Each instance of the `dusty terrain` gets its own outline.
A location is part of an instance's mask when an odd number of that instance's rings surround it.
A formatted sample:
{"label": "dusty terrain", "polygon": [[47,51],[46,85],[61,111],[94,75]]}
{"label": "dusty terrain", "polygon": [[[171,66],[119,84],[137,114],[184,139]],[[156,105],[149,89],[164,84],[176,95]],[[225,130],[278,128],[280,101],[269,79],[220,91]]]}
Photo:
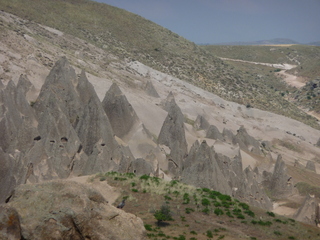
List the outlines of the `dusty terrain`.
{"label": "dusty terrain", "polygon": [[[250,165],[253,169],[256,165],[261,170],[272,170],[278,154],[282,154],[283,159],[290,168],[293,176],[295,172],[294,164],[297,159],[304,167],[308,161],[314,161],[316,166],[316,172],[320,174],[320,148],[314,147],[320,136],[320,132],[300,122],[272,113],[226,101],[215,95],[178,79],[150,68],[139,62],[130,60],[122,61],[116,56],[109,54],[107,50],[96,47],[86,42],[63,33],[57,30],[22,20],[0,11],[0,25],[9,26],[10,30],[0,31],[0,77],[5,86],[10,79],[17,83],[20,74],[26,74],[37,90],[27,97],[30,103],[35,100],[45,79],[54,62],[62,56],[66,56],[75,68],[77,73],[84,69],[89,80],[93,85],[101,101],[113,82],[118,84],[137,114],[140,120],[153,135],[158,136],[162,125],[167,115],[166,111],[162,109],[161,105],[171,91],[189,123],[185,123],[186,136],[189,150],[196,139],[201,141],[206,138],[204,131],[197,131],[190,123],[194,122],[199,114],[204,116],[210,124],[215,125],[221,133],[224,128],[230,129],[234,134],[243,125],[249,134],[259,140],[270,141],[272,160],[268,161],[264,158],[255,155],[249,152],[241,151],[244,168]],[[208,144],[213,146],[217,152],[232,157],[236,154],[238,148],[227,143],[206,139]],[[288,200],[282,200],[274,204],[276,212],[290,216],[297,209],[283,206]],[[148,80],[152,82],[160,98],[152,97],[146,94],[144,88]],[[123,144],[128,144],[136,158],[145,157],[147,153],[135,148],[134,143],[128,141]],[[106,190],[106,186],[102,184],[95,187],[103,191],[110,196],[109,201],[114,201],[118,196],[116,191]],[[292,84],[297,86],[302,83],[291,75],[285,78]],[[301,203],[302,199],[296,192],[289,200]],[[276,68],[288,69],[289,66],[279,63]],[[297,178],[293,177],[293,184],[301,181],[297,173]],[[136,137],[142,129],[137,128]],[[320,177],[316,173],[316,177],[320,182]],[[87,181],[81,178],[76,181]]]}

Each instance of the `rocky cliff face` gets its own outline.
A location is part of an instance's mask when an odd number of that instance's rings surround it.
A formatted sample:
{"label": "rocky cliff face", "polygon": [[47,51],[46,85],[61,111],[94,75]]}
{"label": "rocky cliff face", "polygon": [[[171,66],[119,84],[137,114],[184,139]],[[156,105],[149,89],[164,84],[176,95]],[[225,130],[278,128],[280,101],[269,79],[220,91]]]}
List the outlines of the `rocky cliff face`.
{"label": "rocky cliff face", "polygon": [[140,123],[139,119],[131,104],[128,101],[115,82],[113,83],[109,90],[106,94],[102,102],[103,107],[110,121],[113,130],[116,136],[120,138],[124,138],[128,134],[129,134],[132,129]]}
{"label": "rocky cliff face", "polygon": [[164,145],[169,147],[170,151],[167,158],[168,160],[168,168],[170,173],[174,176],[178,176],[181,172],[184,160],[187,154],[187,144],[185,136],[184,121],[184,117],[172,94],[169,94],[167,101],[165,105],[165,109],[169,112],[162,126],[158,139],[158,144]]}
{"label": "rocky cliff face", "polygon": [[263,184],[270,192],[273,197],[279,199],[287,197],[293,194],[294,192],[294,186],[291,180],[291,177],[287,175],[287,169],[281,155],[278,155],[278,156],[274,169],[273,173],[269,173],[265,172],[263,173],[264,181],[263,179]]}
{"label": "rocky cliff face", "polygon": [[16,185],[27,182],[36,182],[58,178],[66,178],[72,175],[84,175],[104,171],[114,170],[123,172],[127,171],[131,161],[134,159],[129,149],[118,144],[114,137],[114,133],[108,118],[96,93],[83,72],[78,77],[66,58],[61,58],[55,65],[48,76],[33,107],[26,101],[26,94],[33,87],[26,77],[21,77],[17,86],[13,82],[9,82],[6,87],[2,86],[0,93],[2,110],[0,128],[2,135],[0,143],[2,157],[1,162],[3,172],[1,186],[3,192],[1,202],[5,199]]}
{"label": "rocky cliff face", "polygon": [[320,220],[319,201],[314,195],[308,195],[305,199],[301,206],[296,212],[293,217],[299,221],[304,222],[308,224],[314,225],[316,223],[318,226],[319,227]]}
{"label": "rocky cliff face", "polygon": [[0,236],[4,239],[89,239],[145,239],[145,231],[142,219],[118,209],[108,203],[108,200],[103,197],[98,191],[79,183],[71,181],[58,181],[60,180],[37,184],[31,184],[21,185],[15,189],[14,195],[6,205],[0,205],[0,209],[5,210],[0,212]]}
{"label": "rocky cliff face", "polygon": [[204,140],[202,143],[196,142],[192,147],[184,163],[181,177],[183,182],[200,187],[210,188],[232,196],[241,200],[249,203],[254,206],[270,210],[272,207],[271,201],[257,181],[259,173],[252,171],[250,167],[246,168],[244,172],[242,169],[242,161],[240,153],[232,160],[226,156],[216,153],[212,147],[209,147]]}

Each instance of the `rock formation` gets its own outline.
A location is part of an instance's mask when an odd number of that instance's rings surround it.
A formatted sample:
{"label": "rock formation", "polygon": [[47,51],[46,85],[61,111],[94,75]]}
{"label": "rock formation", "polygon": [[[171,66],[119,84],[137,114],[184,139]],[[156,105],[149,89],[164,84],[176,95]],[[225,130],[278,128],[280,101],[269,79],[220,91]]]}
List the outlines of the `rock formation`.
{"label": "rock formation", "polygon": [[0,205],[0,239],[18,240],[22,239],[21,234],[20,220],[17,212],[15,208],[9,207],[5,205]]}
{"label": "rock formation", "polygon": [[148,95],[153,97],[158,98],[160,97],[158,93],[154,87],[154,86],[150,80],[148,80],[145,87],[145,91]]}
{"label": "rock formation", "polygon": [[187,144],[185,136],[184,121],[184,116],[181,111],[181,110],[175,101],[173,95],[168,97],[171,101],[166,105],[169,107],[167,116],[164,122],[159,135],[158,139],[158,143],[166,146],[170,148],[170,152],[168,155],[168,161],[169,159],[168,166],[169,172],[174,175],[177,175],[180,171],[182,167],[184,159],[187,153]]}
{"label": "rock formation", "polygon": [[234,144],[238,143],[241,149],[245,150],[249,150],[249,151],[259,155],[263,154],[262,153],[260,149],[260,145],[259,141],[258,141],[247,133],[246,129],[242,126],[241,126],[237,132],[237,133],[233,139],[233,144]]}
{"label": "rock formation", "polygon": [[217,140],[224,141],[224,137],[223,136],[220,132],[216,126],[212,125],[210,125],[208,129],[206,134],[206,138],[209,138]]}
{"label": "rock formation", "polygon": [[134,174],[141,175],[147,175],[151,174],[154,175],[155,173],[153,166],[147,161],[145,159],[141,158],[138,158],[134,160],[131,162],[129,169],[129,172],[136,173]]}
{"label": "rock formation", "polygon": [[225,140],[228,142],[232,143],[235,136],[232,132],[231,130],[224,128],[222,134]]}
{"label": "rock formation", "polygon": [[[71,181],[63,181],[59,180],[37,184],[20,185],[15,189],[15,193],[6,206],[7,212],[11,211],[18,214],[19,218],[14,218],[14,229],[7,226],[3,229],[7,229],[7,235],[11,234],[17,237],[21,226],[21,234],[23,239],[120,239],[145,239],[145,230],[141,219],[131,214],[125,212],[114,207],[97,191],[82,184]],[[2,223],[1,219],[8,215],[1,211],[0,220],[0,225]],[[20,218],[20,227],[18,220]],[[17,214],[11,215],[16,216]]]}
{"label": "rock formation", "polygon": [[5,200],[16,185],[23,183],[25,183],[27,176],[29,157],[30,153],[39,145],[39,133],[37,129],[37,122],[32,109],[25,98],[25,91],[23,82],[28,81],[26,78],[20,77],[17,88],[11,80],[5,88],[2,84],[0,91],[0,170],[1,174],[0,179],[0,189],[1,194],[0,199],[0,204]]}
{"label": "rock formation", "polygon": [[310,170],[311,171],[316,172],[316,167],[314,162],[312,161],[308,161],[306,164],[306,169]]}
{"label": "rock formation", "polygon": [[188,156],[185,161],[183,165],[183,171],[181,175],[182,181],[183,183],[194,185],[198,187],[202,187],[211,188],[217,191],[219,191],[225,194],[231,195],[231,188],[228,183],[228,179],[226,179],[219,166],[215,157],[215,153],[212,147],[209,147],[204,140],[200,145],[197,140],[191,148]]}
{"label": "rock formation", "polygon": [[287,197],[293,194],[294,188],[291,177],[287,175],[286,167],[281,155],[278,155],[278,157],[272,174],[265,171],[263,173],[263,186],[267,188],[270,192],[273,197],[276,198],[281,199],[279,198]]}
{"label": "rock formation", "polygon": [[5,86],[1,83],[0,96],[0,149],[1,179],[0,186],[1,192],[0,203],[4,202],[16,185],[28,182],[37,182],[59,178],[66,178],[72,175],[85,175],[98,172],[113,170],[123,172],[127,171],[130,163],[134,158],[129,148],[119,145],[115,139],[110,122],[92,85],[87,79],[83,70],[79,78],[64,56],[55,65],[46,79],[32,108],[26,99],[26,93],[34,91],[31,83],[25,76],[21,76],[17,86],[11,81]]}
{"label": "rock formation", "polygon": [[316,144],[317,147],[320,147],[320,137]]}
{"label": "rock formation", "polygon": [[207,120],[206,120],[204,116],[200,115],[198,115],[195,121],[194,126],[196,130],[204,130],[208,129],[210,125]]}
{"label": "rock formation", "polygon": [[201,144],[197,141],[192,146],[183,166],[183,171],[181,176],[182,182],[200,187],[210,188],[216,191],[220,191],[222,193],[230,195],[244,202],[249,203],[254,206],[270,210],[272,209],[272,203],[257,181],[259,173],[255,172],[248,168],[244,171],[242,169],[242,161],[240,153],[232,159],[231,159],[226,156],[219,154],[214,151],[213,147],[209,147],[204,140]]}
{"label": "rock formation", "polygon": [[315,197],[314,195],[310,195],[308,194],[305,199],[301,206],[296,212],[293,216],[296,220],[312,225],[318,225],[320,222],[320,215],[319,202]]}
{"label": "rock formation", "polygon": [[139,123],[139,119],[137,115],[131,105],[116,83],[113,83],[109,90],[106,94],[102,102],[103,107],[110,121],[113,130],[116,136],[120,138],[126,137],[124,136],[129,133],[131,129]]}

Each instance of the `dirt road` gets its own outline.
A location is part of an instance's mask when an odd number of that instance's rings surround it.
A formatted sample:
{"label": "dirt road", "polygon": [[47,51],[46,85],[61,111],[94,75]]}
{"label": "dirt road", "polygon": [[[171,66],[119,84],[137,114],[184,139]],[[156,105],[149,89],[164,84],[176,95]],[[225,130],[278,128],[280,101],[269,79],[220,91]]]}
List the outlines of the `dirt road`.
{"label": "dirt road", "polygon": [[262,65],[272,67],[279,69],[283,69],[281,71],[277,73],[281,77],[282,77],[285,82],[289,85],[293,86],[297,88],[301,88],[301,87],[305,86],[305,81],[302,77],[298,77],[294,75],[287,73],[286,71],[294,68],[298,66],[297,65],[287,64],[275,64],[267,63],[255,62],[243,60],[226,58],[221,58],[219,59],[230,61],[244,62],[245,63]]}

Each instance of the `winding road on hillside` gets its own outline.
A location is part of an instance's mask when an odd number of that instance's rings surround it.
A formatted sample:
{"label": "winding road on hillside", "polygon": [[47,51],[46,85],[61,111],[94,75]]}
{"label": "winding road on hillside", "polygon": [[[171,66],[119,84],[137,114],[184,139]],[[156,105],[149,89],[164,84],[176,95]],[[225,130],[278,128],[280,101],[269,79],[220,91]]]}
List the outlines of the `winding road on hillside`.
{"label": "winding road on hillside", "polygon": [[223,58],[222,57],[219,59],[223,60],[230,61],[244,62],[245,63],[262,65],[272,67],[279,69],[281,69],[281,71],[277,73],[279,75],[278,76],[282,77],[285,82],[289,85],[297,88],[301,88],[301,87],[305,86],[305,81],[302,77],[298,77],[292,74],[287,73],[286,71],[297,67],[297,65],[287,64],[275,64],[267,63],[255,62],[237,59]]}

